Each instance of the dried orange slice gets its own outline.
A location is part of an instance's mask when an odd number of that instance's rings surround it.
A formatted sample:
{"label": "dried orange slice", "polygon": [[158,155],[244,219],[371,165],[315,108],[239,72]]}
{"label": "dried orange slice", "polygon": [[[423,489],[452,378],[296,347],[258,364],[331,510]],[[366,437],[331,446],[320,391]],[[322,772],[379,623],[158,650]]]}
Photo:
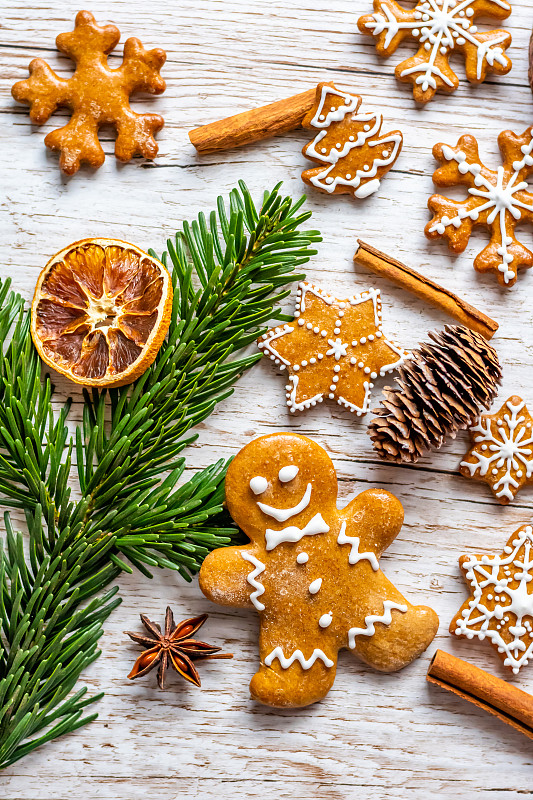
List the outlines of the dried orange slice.
{"label": "dried orange slice", "polygon": [[52,368],[81,385],[100,387],[115,387],[130,383],[142,375],[154,360],[168,330],[170,322],[173,292],[170,274],[162,264],[134,245],[119,240],[98,238],[83,240],[70,245],[51,258],[39,276],[32,305],[31,333],[40,357]]}

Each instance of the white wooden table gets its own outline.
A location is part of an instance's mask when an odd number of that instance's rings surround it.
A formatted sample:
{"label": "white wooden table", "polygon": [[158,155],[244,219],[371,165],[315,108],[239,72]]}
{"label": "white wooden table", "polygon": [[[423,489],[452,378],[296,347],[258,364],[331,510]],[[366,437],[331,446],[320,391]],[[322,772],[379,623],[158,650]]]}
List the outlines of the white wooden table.
{"label": "white wooden table", "polygon": [[[234,453],[252,437],[288,428],[316,438],[331,453],[339,474],[342,502],[369,486],[382,486],[396,494],[406,508],[404,529],[381,561],[386,573],[413,602],[431,604],[442,619],[439,634],[425,655],[399,674],[378,675],[343,652],[334,688],[324,702],[295,712],[270,710],[250,701],[247,686],[257,664],[257,615],[210,606],[197,587],[167,572],[150,581],[137,574],[120,580],[123,603],[106,626],[101,657],[83,677],[93,692],[105,690],[96,722],[35,752],[0,775],[0,796],[6,800],[79,797],[126,800],[149,797],[298,799],[427,800],[431,795],[506,800],[531,794],[533,782],[533,744],[495,719],[425,682],[428,661],[438,645],[498,675],[505,674],[493,649],[486,643],[451,639],[447,625],[467,594],[456,560],[464,552],[498,552],[515,529],[532,518],[533,488],[525,488],[510,507],[499,507],[485,485],[463,479],[456,470],[467,443],[465,434],[415,467],[387,467],[374,456],[363,421],[328,403],[294,418],[284,406],[284,380],[266,360],[240,381],[235,392],[200,429],[198,443],[187,452],[190,471]],[[106,163],[95,175],[85,169],[70,180],[59,175],[56,155],[46,151],[42,139],[58,122],[57,115],[40,130],[30,125],[27,110],[11,101],[10,85],[26,76],[29,60],[39,55],[65,75],[71,64],[55,51],[55,35],[71,29],[77,8],[61,0],[32,9],[22,0],[4,0],[1,27],[1,164],[0,271],[29,299],[38,273],[50,255],[72,241],[89,236],[115,236],[161,251],[182,220],[213,207],[216,197],[244,178],[256,196],[280,180],[293,196],[303,191],[299,173],[308,164],[299,151],[308,138],[302,131],[239,150],[198,158],[186,136],[191,127],[301,91],[327,79],[365,95],[367,106],[384,109],[386,130],[403,129],[405,144],[399,160],[376,194],[363,203],[309,192],[308,205],[324,238],[307,276],[344,293],[375,284],[383,291],[384,329],[409,348],[449,320],[393,286],[351,264],[357,235],[435,278],[497,319],[502,327],[494,340],[505,370],[500,399],[520,393],[533,408],[533,273],[522,274],[514,290],[502,291],[491,276],[479,276],[472,268],[473,258],[486,241],[484,232],[474,235],[465,253],[454,260],[442,243],[428,243],[423,234],[434,166],[430,148],[436,141],[454,142],[467,130],[478,136],[483,156],[498,165],[497,134],[508,127],[520,133],[533,121],[533,98],[527,84],[527,46],[533,15],[530,0],[514,0],[514,13],[505,26],[513,32],[512,73],[473,89],[464,79],[463,63],[455,61],[462,85],[453,97],[439,96],[424,109],[415,108],[409,86],[397,85],[392,70],[409,45],[386,62],[377,57],[371,40],[357,33],[357,17],[371,9],[370,0],[181,0],[147,4],[144,0],[93,1],[89,8],[100,22],[115,21],[125,38],[137,35],[146,47],[163,46],[168,56],[163,72],[168,88],[164,96],[136,104],[165,115],[157,162],[117,165],[112,155],[113,135],[103,132]],[[234,660],[203,664],[201,691],[174,679],[164,695],[155,688],[155,674],[133,684],[124,679],[139,651],[122,632],[139,626],[139,611],[160,620],[168,603],[179,616],[210,612],[204,635],[236,654]],[[533,692],[533,664],[512,681]],[[533,230],[523,229],[519,237],[531,247]],[[75,388],[58,381],[60,396]],[[74,391],[76,419],[80,412],[80,394]]]}

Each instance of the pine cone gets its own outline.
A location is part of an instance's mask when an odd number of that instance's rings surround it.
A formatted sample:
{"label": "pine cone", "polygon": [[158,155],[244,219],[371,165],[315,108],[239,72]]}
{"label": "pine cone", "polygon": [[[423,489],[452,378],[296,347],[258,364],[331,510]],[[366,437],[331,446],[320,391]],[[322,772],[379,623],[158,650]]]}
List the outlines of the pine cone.
{"label": "pine cone", "polygon": [[389,461],[413,463],[427,450],[440,448],[448,438],[455,438],[457,431],[468,427],[474,423],[483,409],[488,409],[496,396],[502,373],[496,351],[483,336],[463,326],[446,326],[444,331],[429,333],[431,340],[412,352],[411,357],[399,370],[399,376],[395,380],[399,388],[386,387],[383,392],[382,406],[374,411],[378,416],[371,421],[368,430],[375,449],[381,458]]}

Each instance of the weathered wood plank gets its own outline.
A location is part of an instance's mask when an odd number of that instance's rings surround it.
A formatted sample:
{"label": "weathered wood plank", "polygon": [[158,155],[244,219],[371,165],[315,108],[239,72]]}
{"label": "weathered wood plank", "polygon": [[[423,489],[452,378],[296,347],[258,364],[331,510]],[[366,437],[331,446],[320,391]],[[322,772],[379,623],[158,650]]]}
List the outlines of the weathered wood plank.
{"label": "weathered wood plank", "polygon": [[[254,614],[228,611],[208,604],[196,586],[164,572],[151,582],[138,575],[121,578],[123,603],[106,626],[102,657],[84,676],[92,691],[106,690],[98,722],[41,750],[3,773],[1,795],[8,800],[35,798],[57,800],[78,794],[105,800],[135,800],[160,793],[172,797],[305,798],[323,796],[372,800],[426,800],[433,793],[444,799],[472,795],[481,800],[512,800],[531,790],[531,744],[487,715],[424,683],[429,656],[437,645],[503,676],[498,660],[488,645],[452,640],[447,625],[466,594],[456,561],[461,552],[497,550],[515,528],[532,517],[533,488],[525,488],[511,507],[498,507],[484,486],[464,480],[456,471],[467,442],[464,434],[415,468],[383,466],[373,455],[364,422],[327,403],[299,417],[289,415],[284,404],[283,377],[264,362],[238,384],[235,392],[199,430],[199,440],[188,452],[189,472],[237,451],[249,438],[286,427],[316,438],[329,450],[338,469],[342,502],[373,484],[393,491],[404,504],[406,519],[401,533],[382,560],[386,573],[412,600],[432,604],[442,620],[439,635],[426,655],[397,676],[376,675],[344,653],[334,689],[322,704],[295,712],[277,712],[253,704],[246,688],[257,661],[257,620]],[[11,101],[10,84],[26,75],[30,59],[40,55],[65,75],[71,65],[53,49],[56,34],[71,27],[73,8],[63,0],[30,10],[21,0],[5,2],[0,38],[0,129],[2,192],[0,223],[0,275],[12,275],[16,286],[29,300],[37,275],[49,256],[69,242],[89,235],[116,236],[161,251],[177,226],[195,210],[207,210],[242,177],[257,195],[281,179],[292,195],[304,191],[299,174],[308,164],[300,152],[308,134],[300,131],[243,149],[199,158],[186,136],[193,127],[305,90],[320,80],[333,80],[364,95],[367,107],[383,107],[387,129],[401,128],[406,142],[400,158],[376,195],[363,203],[309,192],[308,204],[324,239],[307,275],[345,292],[371,284],[383,289],[385,330],[408,348],[449,319],[351,262],[357,236],[431,276],[495,318],[501,325],[494,342],[506,367],[501,397],[517,392],[532,404],[533,310],[530,301],[533,274],[522,274],[514,290],[502,292],[491,277],[478,276],[470,266],[486,237],[476,232],[464,254],[453,259],[442,244],[426,242],[423,234],[434,166],[430,148],[437,140],[452,143],[466,130],[478,136],[483,156],[497,164],[496,134],[508,127],[521,132],[531,122],[532,98],[526,79],[526,51],[532,17],[529,0],[517,0],[507,27],[513,32],[513,72],[474,89],[463,78],[456,94],[416,109],[408,87],[396,85],[392,69],[410,51],[407,46],[386,62],[377,57],[371,41],[357,33],[357,17],[370,9],[370,0],[287,0],[180,0],[154,7],[137,0],[90,4],[99,21],[111,17],[124,34],[167,49],[167,94],[138,103],[166,116],[157,163],[115,164],[112,134],[102,135],[108,160],[96,174],[84,169],[72,180],[60,176],[55,155],[45,152],[43,136],[58,125],[59,115],[40,129],[30,126],[26,110]],[[206,633],[236,654],[235,660],[204,664],[202,691],[173,682],[167,694],[158,693],[151,678],[133,685],[124,680],[137,651],[122,632],[137,625],[140,610],[160,618],[168,602],[181,615],[211,611]],[[59,397],[74,394],[73,420],[81,417],[81,393],[58,379]],[[533,692],[532,668],[511,681]],[[519,234],[526,245],[533,243],[533,232],[525,227]]]}

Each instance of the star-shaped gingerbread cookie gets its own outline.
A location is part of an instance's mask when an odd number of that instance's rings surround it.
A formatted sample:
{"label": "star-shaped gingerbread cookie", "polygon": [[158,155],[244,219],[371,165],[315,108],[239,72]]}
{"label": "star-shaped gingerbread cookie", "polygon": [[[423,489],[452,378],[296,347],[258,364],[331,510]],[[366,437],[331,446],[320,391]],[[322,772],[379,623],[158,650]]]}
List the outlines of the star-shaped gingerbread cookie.
{"label": "star-shaped gingerbread cookie", "polygon": [[523,400],[517,396],[511,396],[502,406],[497,413],[490,415],[482,415],[477,425],[470,429],[472,438],[474,444],[461,463],[459,472],[466,477],[476,478],[487,483],[500,504],[508,504],[522,487],[533,478],[533,420]]}
{"label": "star-shaped gingerbread cookie", "polygon": [[463,555],[459,562],[466,579],[472,588],[472,593],[451,622],[450,631],[461,637],[469,639],[476,637],[481,640],[487,638],[496,649],[505,666],[509,667],[516,674],[533,656],[533,528],[529,525],[524,525],[513,534],[501,554],[493,555]]}
{"label": "star-shaped gingerbread cookie", "polygon": [[303,281],[299,286],[294,321],[271,329],[258,340],[258,347],[282,369],[288,370],[287,404],[292,412],[304,410],[329,397],[359,416],[368,411],[373,381],[400,366],[409,355],[383,335],[382,328],[381,302],[379,290],[371,289],[344,299],[340,299],[325,292],[319,285]]}

